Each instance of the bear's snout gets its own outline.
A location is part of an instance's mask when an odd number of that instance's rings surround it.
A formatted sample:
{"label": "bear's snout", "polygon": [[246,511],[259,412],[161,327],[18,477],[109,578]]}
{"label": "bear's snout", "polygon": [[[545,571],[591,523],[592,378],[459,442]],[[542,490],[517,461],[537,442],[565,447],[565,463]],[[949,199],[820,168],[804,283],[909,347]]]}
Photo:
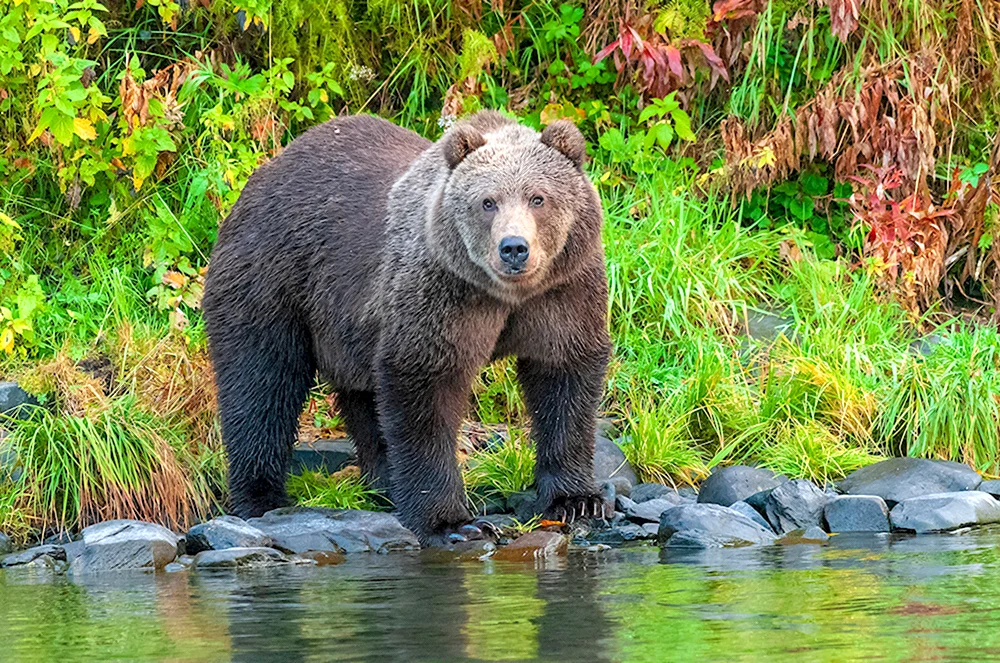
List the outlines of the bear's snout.
{"label": "bear's snout", "polygon": [[500,242],[498,248],[500,259],[506,269],[513,273],[518,273],[523,271],[529,257],[530,249],[528,241],[524,237],[518,236],[506,236]]}

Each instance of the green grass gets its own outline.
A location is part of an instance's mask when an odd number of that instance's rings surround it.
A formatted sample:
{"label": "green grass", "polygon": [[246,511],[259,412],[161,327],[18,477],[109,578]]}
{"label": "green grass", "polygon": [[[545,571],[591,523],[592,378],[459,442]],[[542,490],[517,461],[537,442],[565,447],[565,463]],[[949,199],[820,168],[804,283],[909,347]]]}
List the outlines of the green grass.
{"label": "green grass", "polygon": [[294,475],[289,478],[287,489],[290,497],[300,506],[321,507],[336,509],[351,509],[384,510],[389,504],[387,498],[380,493],[370,488],[361,478],[354,476],[335,476],[325,472],[306,471],[300,475]]}

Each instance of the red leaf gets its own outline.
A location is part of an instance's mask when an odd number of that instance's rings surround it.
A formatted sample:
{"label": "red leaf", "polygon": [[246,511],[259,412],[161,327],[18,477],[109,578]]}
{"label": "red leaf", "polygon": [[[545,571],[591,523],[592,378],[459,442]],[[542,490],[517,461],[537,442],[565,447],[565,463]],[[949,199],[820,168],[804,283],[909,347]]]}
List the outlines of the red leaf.
{"label": "red leaf", "polygon": [[616,49],[620,47],[620,39],[617,39],[599,51],[593,58],[592,64],[596,64],[604,59]]}
{"label": "red leaf", "polygon": [[729,82],[728,72],[724,63],[715,52],[711,45],[700,41],[696,41],[697,46],[700,48],[711,68]]}
{"label": "red leaf", "polygon": [[681,53],[677,48],[669,44],[665,49],[666,53],[666,58],[670,69],[678,78],[682,78],[683,71],[681,61]]}

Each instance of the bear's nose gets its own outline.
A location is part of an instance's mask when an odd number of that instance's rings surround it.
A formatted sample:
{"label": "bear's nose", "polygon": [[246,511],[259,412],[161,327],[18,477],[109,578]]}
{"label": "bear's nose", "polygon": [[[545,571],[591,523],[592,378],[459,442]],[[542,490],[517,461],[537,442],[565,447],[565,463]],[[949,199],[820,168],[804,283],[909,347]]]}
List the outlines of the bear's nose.
{"label": "bear's nose", "polygon": [[529,245],[526,239],[520,236],[507,236],[502,239],[499,244],[499,252],[501,261],[514,270],[522,269],[528,258],[529,254]]}

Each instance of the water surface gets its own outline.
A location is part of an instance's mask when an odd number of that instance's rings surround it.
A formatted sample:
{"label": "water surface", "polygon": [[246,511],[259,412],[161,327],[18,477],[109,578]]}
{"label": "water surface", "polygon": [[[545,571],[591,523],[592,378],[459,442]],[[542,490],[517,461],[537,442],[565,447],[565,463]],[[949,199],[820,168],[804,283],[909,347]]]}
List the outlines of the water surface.
{"label": "water surface", "polygon": [[444,562],[418,555],[356,556],[336,567],[205,573],[111,574],[81,580],[0,571],[0,661],[301,661],[758,661],[762,660],[849,661],[1000,660],[1000,529],[963,534],[899,538],[871,535],[834,537],[829,544],[677,553],[642,547],[600,552],[573,551],[568,558],[532,565],[491,562]]}

